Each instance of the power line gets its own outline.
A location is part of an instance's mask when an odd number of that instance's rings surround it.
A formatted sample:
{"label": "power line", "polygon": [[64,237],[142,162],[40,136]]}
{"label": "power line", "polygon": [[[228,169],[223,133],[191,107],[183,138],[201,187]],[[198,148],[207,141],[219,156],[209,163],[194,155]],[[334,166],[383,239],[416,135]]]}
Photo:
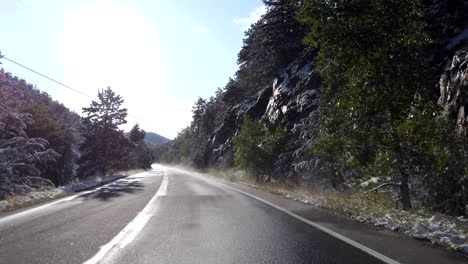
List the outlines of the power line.
{"label": "power line", "polygon": [[27,8],[28,9],[33,13],[38,16],[45,19],[45,17],[40,14],[33,8],[29,5],[25,3],[25,2],[21,0],[17,0],[17,4],[18,3],[23,7]]}
{"label": "power line", "polygon": [[2,55],[0,58],[2,58],[6,60],[32,72],[45,78],[62,86],[73,91],[89,98],[93,100],[96,100],[91,96],[71,87],[50,77],[49,77],[46,75],[36,71],[24,65],[10,59]]}
{"label": "power line", "polygon": [[[60,85],[68,89],[87,97],[94,101],[96,99],[95,98],[89,95],[71,87],[71,86],[62,83],[48,76],[30,68],[6,57],[0,53],[0,59],[4,59],[19,66],[32,72],[47,79]],[[128,116],[133,118],[134,119],[139,123],[138,121],[145,121],[143,118],[136,116],[132,114],[128,113]]]}

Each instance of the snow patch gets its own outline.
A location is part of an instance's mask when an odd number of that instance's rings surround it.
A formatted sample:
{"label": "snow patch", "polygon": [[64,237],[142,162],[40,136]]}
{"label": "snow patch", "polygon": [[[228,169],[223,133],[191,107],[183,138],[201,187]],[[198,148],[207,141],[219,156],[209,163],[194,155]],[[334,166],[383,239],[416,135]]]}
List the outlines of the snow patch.
{"label": "snow patch", "polygon": [[0,211],[8,210],[24,206],[33,204],[34,202],[41,201],[49,200],[57,197],[64,194],[63,190],[59,188],[46,188],[42,190],[38,190],[22,195],[13,196],[3,200],[0,200]]}
{"label": "snow patch", "polygon": [[95,178],[82,182],[73,183],[59,188],[48,187],[40,190],[36,190],[26,194],[9,197],[0,201],[0,211],[9,210],[34,204],[38,202],[50,200],[58,197],[66,195],[66,193],[78,192],[104,185],[113,181],[126,177],[127,176],[117,175],[115,176],[95,177]]}
{"label": "snow patch", "polygon": [[460,251],[466,254],[468,254],[468,244],[464,244],[460,246]]}
{"label": "snow patch", "polygon": [[77,183],[75,183],[61,187],[62,190],[66,192],[77,192],[89,189],[106,184],[113,181],[123,178],[127,176],[117,175],[115,176],[107,176],[103,177],[97,176],[93,178],[83,182]]}
{"label": "snow patch", "polygon": [[[328,197],[326,193],[310,193],[306,191],[297,191],[291,190],[277,186],[271,189],[263,185],[254,187],[277,193],[287,198],[295,200],[307,204],[337,212],[340,212],[350,216],[356,221],[377,226],[400,233],[418,240],[428,241],[432,243],[456,250],[463,253],[468,254],[468,221],[462,217],[455,218],[440,214],[435,214],[420,212],[414,212],[395,209],[376,208],[369,206],[364,203],[355,204],[355,201],[342,204],[334,204],[332,200]],[[377,178],[373,178],[363,183],[366,186],[372,183],[377,183]]]}
{"label": "snow patch", "polygon": [[363,188],[367,187],[371,184],[375,184],[379,183],[380,179],[376,177],[372,177],[372,178],[359,184],[360,187]]}

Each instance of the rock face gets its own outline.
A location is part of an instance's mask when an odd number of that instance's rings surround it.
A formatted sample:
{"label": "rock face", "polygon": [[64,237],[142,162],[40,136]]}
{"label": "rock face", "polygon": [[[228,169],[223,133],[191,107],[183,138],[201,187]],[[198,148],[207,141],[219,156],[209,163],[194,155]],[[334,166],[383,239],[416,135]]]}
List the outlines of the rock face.
{"label": "rock face", "polygon": [[[209,149],[210,157],[210,166],[217,167],[231,167],[233,163],[233,148],[232,141],[246,116],[260,121],[263,125],[265,130],[271,131],[280,125],[288,129],[288,140],[285,151],[280,154],[274,169],[274,174],[294,180],[320,179],[319,174],[326,173],[322,161],[313,156],[312,150],[314,137],[316,138],[319,126],[319,119],[321,91],[321,78],[315,66],[313,55],[300,57],[283,70],[272,83],[272,87],[267,87],[254,96],[248,98],[241,103],[232,107],[226,111],[222,125],[218,128],[211,138]],[[466,28],[466,6],[463,10],[463,0],[446,1],[442,0],[430,1],[424,15],[430,26],[428,31],[435,36],[428,60],[432,65],[433,70],[442,74],[439,84],[440,96],[439,103],[444,109],[444,115],[450,118],[456,118],[460,127],[461,132],[468,136],[468,76],[467,69],[468,48],[466,44],[468,39],[468,32]],[[436,84],[439,77],[430,76]],[[446,61],[452,57],[451,62],[446,65]]]}
{"label": "rock face", "polygon": [[314,62],[309,60],[309,63],[296,62],[287,67],[273,83],[273,94],[269,101],[267,108],[261,119],[266,128],[270,129],[280,126],[286,127],[290,132],[285,152],[279,155],[279,158],[275,165],[274,174],[279,175],[287,175],[287,178],[296,180],[312,170],[317,165],[317,161],[313,158],[311,149],[312,145],[311,141],[317,131],[319,122],[319,104],[321,81],[319,73],[314,66]]}
{"label": "rock face", "polygon": [[272,87],[265,88],[256,95],[231,108],[226,112],[223,123],[212,136],[211,143],[211,166],[226,167],[233,165],[233,154],[232,139],[240,127],[244,118],[248,117],[260,120],[266,130],[272,130],[279,126],[285,127],[290,131],[286,151],[280,155],[275,165],[275,174],[286,175],[290,178],[296,178],[313,168],[318,162],[312,157],[311,146],[311,140],[318,126],[320,89],[321,81],[318,71],[314,68],[314,62],[309,58],[302,57],[289,65],[273,82]]}
{"label": "rock face", "polygon": [[242,124],[244,118],[249,117],[255,119],[259,119],[266,108],[272,93],[271,89],[265,88],[256,95],[248,98],[241,103],[230,108],[226,111],[222,125],[216,130],[211,139],[210,147],[211,151],[210,166],[223,168],[232,167],[233,163],[233,152],[232,139]]}
{"label": "rock face", "polygon": [[443,107],[443,115],[451,119],[456,119],[461,134],[468,136],[468,46],[456,52],[452,60],[441,77],[439,83],[440,95],[438,103]]}

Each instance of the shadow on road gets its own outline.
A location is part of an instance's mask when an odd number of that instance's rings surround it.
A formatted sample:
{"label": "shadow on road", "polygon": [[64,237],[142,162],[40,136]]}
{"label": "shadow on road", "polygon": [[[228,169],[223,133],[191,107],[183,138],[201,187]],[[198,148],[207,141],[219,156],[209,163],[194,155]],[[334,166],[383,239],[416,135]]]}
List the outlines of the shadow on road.
{"label": "shadow on road", "polygon": [[93,199],[97,199],[101,200],[106,201],[128,194],[132,194],[143,191],[143,185],[140,181],[121,180],[121,181],[114,183],[111,185],[104,187],[97,191],[81,195],[78,197],[86,200]]}

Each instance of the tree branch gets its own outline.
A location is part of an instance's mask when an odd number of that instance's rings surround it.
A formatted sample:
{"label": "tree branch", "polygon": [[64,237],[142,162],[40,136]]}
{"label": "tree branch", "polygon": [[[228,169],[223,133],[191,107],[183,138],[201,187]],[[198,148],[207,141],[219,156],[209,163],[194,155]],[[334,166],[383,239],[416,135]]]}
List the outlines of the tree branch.
{"label": "tree branch", "polygon": [[388,183],[384,183],[370,190],[368,193],[374,192],[382,188],[390,185],[395,186],[400,186],[400,183],[390,182],[386,182]]}

